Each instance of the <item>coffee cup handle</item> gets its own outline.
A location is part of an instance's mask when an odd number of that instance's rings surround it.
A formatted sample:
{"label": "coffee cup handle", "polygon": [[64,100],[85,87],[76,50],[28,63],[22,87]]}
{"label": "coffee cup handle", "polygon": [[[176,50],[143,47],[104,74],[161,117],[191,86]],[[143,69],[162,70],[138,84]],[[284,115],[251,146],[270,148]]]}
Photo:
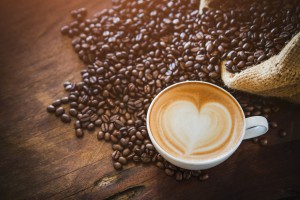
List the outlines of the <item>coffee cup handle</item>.
{"label": "coffee cup handle", "polygon": [[268,122],[266,118],[261,116],[252,116],[254,117],[250,117],[246,118],[246,127],[245,134],[243,139],[248,139],[252,138],[257,137],[264,134],[268,131]]}

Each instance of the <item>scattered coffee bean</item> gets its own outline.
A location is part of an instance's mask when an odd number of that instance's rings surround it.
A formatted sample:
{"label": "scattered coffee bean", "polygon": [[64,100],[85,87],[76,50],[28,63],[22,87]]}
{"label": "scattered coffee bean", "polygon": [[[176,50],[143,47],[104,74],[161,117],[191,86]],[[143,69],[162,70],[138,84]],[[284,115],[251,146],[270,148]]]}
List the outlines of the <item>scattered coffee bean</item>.
{"label": "scattered coffee bean", "polygon": [[61,97],[61,102],[62,104],[66,104],[69,103],[69,98],[67,97],[63,97],[62,99]]}
{"label": "scattered coffee bean", "polygon": [[193,173],[189,170],[186,170],[185,172],[184,170],[183,177],[185,180],[189,180],[191,178],[192,174]]}
{"label": "scattered coffee bean", "polygon": [[199,170],[193,170],[192,172],[192,176],[194,176],[198,177],[201,173],[201,171]]}
{"label": "scattered coffee bean", "polygon": [[278,126],[276,122],[272,121],[269,123],[271,128],[277,128]]}
{"label": "scattered coffee bean", "polygon": [[109,140],[110,142],[110,135],[107,131],[104,135],[104,140],[108,142]]}
{"label": "scattered coffee bean", "polygon": [[261,146],[266,146],[268,144],[268,140],[265,138],[261,138],[259,141]]}
{"label": "scattered coffee bean", "polygon": [[60,107],[56,109],[55,114],[57,116],[61,116],[65,111],[63,107]]}
{"label": "scattered coffee bean", "polygon": [[207,173],[203,173],[198,177],[199,181],[205,181],[209,179],[209,175]]}
{"label": "scattered coffee bean", "polygon": [[81,130],[80,128],[76,129],[75,133],[76,131],[76,135],[79,139],[80,138],[84,136],[84,133],[82,129]]}
{"label": "scattered coffee bean", "polygon": [[277,106],[275,106],[271,109],[275,112],[277,112],[281,109]]}
{"label": "scattered coffee bean", "polygon": [[89,123],[87,127],[87,128],[89,131],[93,131],[95,129],[95,125],[93,123]]}
{"label": "scattered coffee bean", "polygon": [[254,138],[253,137],[252,142],[256,144],[257,142],[258,144],[259,139],[258,138]]}
{"label": "scattered coffee bean", "polygon": [[161,169],[164,169],[165,168],[163,163],[159,161],[156,163],[156,166]]}
{"label": "scattered coffee bean", "polygon": [[100,140],[104,139],[104,132],[100,131],[97,133],[97,137],[99,141]]}
{"label": "scattered coffee bean", "polygon": [[127,157],[131,152],[129,148],[127,148],[123,150],[122,155],[125,157]]}
{"label": "scattered coffee bean", "polygon": [[134,156],[133,157],[133,161],[135,162],[139,162],[140,161],[140,157],[136,155]]}
{"label": "scattered coffee bean", "polygon": [[59,107],[62,103],[60,99],[56,99],[58,100],[56,100],[51,104],[55,107]]}
{"label": "scattered coffee bean", "polygon": [[76,117],[78,112],[77,111],[76,109],[72,108],[70,108],[69,113],[72,117]]}
{"label": "scattered coffee bean", "polygon": [[47,111],[50,113],[54,113],[56,109],[53,105],[50,105],[47,107]]}
{"label": "scattered coffee bean", "polygon": [[121,156],[121,158],[120,156],[118,160],[122,165],[126,165],[127,163],[127,159],[126,158]]}
{"label": "scattered coffee bean", "polygon": [[119,162],[115,162],[114,161],[113,166],[116,170],[121,170],[123,167],[121,163]]}
{"label": "scattered coffee bean", "polygon": [[279,136],[282,137],[286,137],[287,136],[287,132],[283,130],[280,130],[279,132]]}
{"label": "scattered coffee bean", "polygon": [[177,171],[175,175],[175,179],[178,181],[182,181],[183,177],[183,176],[182,172],[178,171]]}
{"label": "scattered coffee bean", "polygon": [[167,168],[166,167],[165,172],[168,176],[173,176],[175,172],[173,170]]}
{"label": "scattered coffee bean", "polygon": [[71,121],[71,120],[70,116],[64,113],[64,114],[61,115],[61,121],[65,123],[70,123]]}
{"label": "scattered coffee bean", "polygon": [[61,33],[65,35],[68,34],[69,30],[69,26],[63,26],[61,29]]}

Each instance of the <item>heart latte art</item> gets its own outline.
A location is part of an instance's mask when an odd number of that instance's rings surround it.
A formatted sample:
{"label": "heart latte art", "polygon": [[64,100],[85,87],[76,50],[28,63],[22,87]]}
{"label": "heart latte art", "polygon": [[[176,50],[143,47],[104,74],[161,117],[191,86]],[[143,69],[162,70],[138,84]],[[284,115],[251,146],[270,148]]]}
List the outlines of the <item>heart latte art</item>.
{"label": "heart latte art", "polygon": [[224,92],[209,85],[194,82],[189,84],[178,85],[167,90],[161,95],[153,105],[150,115],[150,127],[152,134],[160,147],[175,157],[191,160],[201,160],[215,157],[227,150],[238,142],[241,137],[243,126],[243,116],[241,111],[234,100]]}
{"label": "heart latte art", "polygon": [[230,137],[230,133],[232,126],[232,122],[229,111],[222,104],[216,103],[208,103],[202,106],[200,111],[192,102],[186,101],[176,101],[171,103],[161,115],[159,121],[161,122],[160,129],[161,134],[165,134],[161,136],[169,139],[166,142],[171,149],[173,151],[179,154],[188,155],[186,156],[200,154],[205,152],[209,152],[223,144]]}

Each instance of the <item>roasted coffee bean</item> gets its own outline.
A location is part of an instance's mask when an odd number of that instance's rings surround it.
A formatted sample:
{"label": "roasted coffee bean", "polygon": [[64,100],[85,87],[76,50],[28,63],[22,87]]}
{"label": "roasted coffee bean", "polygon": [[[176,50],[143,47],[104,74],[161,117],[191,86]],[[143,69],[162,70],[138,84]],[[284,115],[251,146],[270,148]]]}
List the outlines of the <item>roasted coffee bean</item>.
{"label": "roasted coffee bean", "polygon": [[144,138],[141,132],[139,131],[137,132],[136,133],[136,137],[140,140],[144,140]]}
{"label": "roasted coffee bean", "polygon": [[61,121],[65,123],[70,123],[71,121],[71,120],[70,116],[64,113],[64,114],[61,115]]}
{"label": "roasted coffee bean", "polygon": [[77,116],[81,122],[86,122],[90,120],[90,118],[89,114],[85,114],[83,115],[78,116],[80,117]]}
{"label": "roasted coffee bean", "polygon": [[276,122],[272,121],[269,123],[271,128],[277,128],[278,126]]}
{"label": "roasted coffee bean", "polygon": [[166,175],[171,176],[173,176],[175,172],[173,170],[166,168],[165,171]]}
{"label": "roasted coffee bean", "polygon": [[192,172],[192,176],[196,176],[196,177],[200,175],[201,173],[201,171],[199,170],[193,170]]}
{"label": "roasted coffee bean", "polygon": [[135,162],[139,162],[140,161],[140,157],[136,155],[134,156],[133,156],[132,160]]}
{"label": "roasted coffee bean", "polygon": [[178,171],[177,171],[175,175],[175,179],[178,181],[182,181],[183,177],[183,176],[182,172]]}
{"label": "roasted coffee bean", "polygon": [[99,119],[94,122],[95,126],[96,126],[100,127],[102,123],[103,122]]}
{"label": "roasted coffee bean", "polygon": [[111,116],[110,118],[110,122],[114,122],[119,119],[119,115],[116,114],[116,115]]}
{"label": "roasted coffee bean", "polygon": [[71,102],[70,105],[71,108],[78,108],[78,106],[77,102]]}
{"label": "roasted coffee bean", "polygon": [[177,167],[172,164],[169,164],[168,167],[170,169],[175,170],[173,171],[177,170]]}
{"label": "roasted coffee bean", "polygon": [[69,100],[75,102],[73,101],[77,101],[77,96],[73,95],[69,95]]}
{"label": "roasted coffee bean", "polygon": [[145,153],[144,152],[141,156],[141,161],[145,163],[151,162],[151,158],[150,155],[149,155]]}
{"label": "roasted coffee bean", "polygon": [[156,161],[156,166],[161,169],[164,169],[165,168],[163,163],[159,161],[157,163]]}
{"label": "roasted coffee bean", "polygon": [[61,102],[62,104],[66,104],[69,103],[69,98],[67,97],[63,97],[62,99],[61,97]]}
{"label": "roasted coffee bean", "polygon": [[193,173],[189,170],[185,170],[183,173],[183,179],[188,180],[191,178],[192,174]]}
{"label": "roasted coffee bean", "polygon": [[106,123],[102,123],[101,125],[101,129],[104,133],[105,132],[109,130],[109,125]]}
{"label": "roasted coffee bean", "polygon": [[277,106],[275,106],[271,109],[275,112],[277,112],[281,109]]}
{"label": "roasted coffee bean", "polygon": [[207,173],[203,173],[199,176],[198,180],[201,181],[205,181],[209,179],[209,175]]}
{"label": "roasted coffee bean", "polygon": [[72,108],[70,108],[69,113],[72,117],[76,117],[78,113],[76,109]]}
{"label": "roasted coffee bean", "polygon": [[187,61],[185,64],[186,69],[187,68],[192,66],[193,64],[193,62],[191,61]]}
{"label": "roasted coffee bean", "polygon": [[89,131],[93,131],[95,129],[95,125],[93,123],[89,123],[87,127],[87,128]]}
{"label": "roasted coffee bean", "polygon": [[114,161],[113,166],[116,170],[121,170],[123,166],[122,165],[120,162],[115,162]]}
{"label": "roasted coffee bean", "polygon": [[267,107],[265,108],[264,108],[261,110],[265,113],[270,113],[271,112],[271,108]]}
{"label": "roasted coffee bean", "polygon": [[205,55],[197,55],[195,59],[197,60],[195,61],[202,62],[206,60],[206,59]]}
{"label": "roasted coffee bean", "polygon": [[127,162],[128,161],[132,160],[135,155],[134,153],[130,153],[127,157],[126,155]]}
{"label": "roasted coffee bean", "polygon": [[120,144],[124,147],[126,147],[128,145],[129,139],[127,138],[121,138],[120,140]]}
{"label": "roasted coffee bean", "polygon": [[53,105],[49,105],[47,108],[47,110],[49,113],[53,113],[57,110],[56,109]]}
{"label": "roasted coffee bean", "polygon": [[112,146],[113,150],[123,151],[124,148],[120,145],[119,144],[115,144]]}
{"label": "roasted coffee bean", "polygon": [[105,136],[104,132],[100,131],[97,133],[97,137],[99,141],[100,140],[104,139],[104,134]]}
{"label": "roasted coffee bean", "polygon": [[123,127],[124,125],[124,123],[123,122],[119,120],[115,120],[113,123],[116,128],[119,129]]}
{"label": "roasted coffee bean", "polygon": [[279,132],[279,136],[282,137],[286,137],[287,136],[287,132],[283,130],[280,130]]}
{"label": "roasted coffee bean", "polygon": [[60,107],[56,109],[55,114],[57,116],[61,116],[65,111],[63,107]]}
{"label": "roasted coffee bean", "polygon": [[61,29],[61,33],[65,35],[68,34],[69,30],[69,26],[63,26]]}
{"label": "roasted coffee bean", "polygon": [[114,151],[112,154],[112,158],[115,160],[118,160],[121,155],[120,151],[116,151],[118,150]]}
{"label": "roasted coffee bean", "polygon": [[84,133],[82,129],[78,128],[78,130],[77,128],[75,132],[77,137],[80,138],[84,136]]}
{"label": "roasted coffee bean", "polygon": [[265,138],[261,138],[259,141],[260,145],[262,146],[266,146],[268,144],[268,140]]}
{"label": "roasted coffee bean", "polygon": [[252,106],[248,106],[244,109],[247,111],[251,111],[250,112],[254,110],[255,108]]}
{"label": "roasted coffee bean", "polygon": [[238,68],[240,69],[244,68],[245,64],[245,62],[244,61],[240,61],[237,65]]}
{"label": "roasted coffee bean", "polygon": [[109,140],[110,142],[110,134],[107,132],[105,132],[104,136],[104,140],[108,142]]}
{"label": "roasted coffee bean", "polygon": [[214,71],[209,73],[209,77],[214,78],[218,77],[220,75],[216,72]]}
{"label": "roasted coffee bean", "polygon": [[206,45],[206,49],[208,53],[212,52],[214,48],[213,44],[210,42]]}
{"label": "roasted coffee bean", "polygon": [[126,165],[127,163],[127,159],[126,158],[121,156],[120,158],[119,156],[118,163],[119,161],[122,165]]}
{"label": "roasted coffee bean", "polygon": [[110,135],[110,139],[112,143],[118,143],[118,141],[119,141],[117,137],[113,135]]}
{"label": "roasted coffee bean", "polygon": [[258,63],[261,62],[266,59],[266,57],[264,53],[263,55],[259,56],[257,60]]}
{"label": "roasted coffee bean", "polygon": [[[146,144],[146,148],[150,150],[154,150],[154,146],[150,143],[147,143],[149,144]],[[145,142],[145,141],[144,140],[144,142]]]}
{"label": "roasted coffee bean", "polygon": [[101,116],[101,120],[106,123],[110,122],[109,121],[109,117],[108,116],[104,114],[104,115]]}
{"label": "roasted coffee bean", "polygon": [[115,130],[113,123],[109,123],[108,126],[108,131],[111,132]]}
{"label": "roasted coffee bean", "polygon": [[127,148],[123,150],[122,155],[125,157],[127,157],[131,152],[129,148]]}
{"label": "roasted coffee bean", "polygon": [[261,111],[259,110],[255,110],[252,112],[251,113],[252,116],[257,116],[261,115]]}
{"label": "roasted coffee bean", "polygon": [[260,140],[257,138],[253,138],[252,141],[254,143],[256,143]]}
{"label": "roasted coffee bean", "polygon": [[79,120],[76,120],[74,124],[74,128],[77,129],[77,128],[81,128],[81,124]]}
{"label": "roasted coffee bean", "polygon": [[60,99],[56,99],[58,100],[53,101],[52,105],[55,107],[59,107],[62,103]]}
{"label": "roasted coffee bean", "polygon": [[268,116],[270,115],[266,114],[261,115],[268,119],[270,117]]}

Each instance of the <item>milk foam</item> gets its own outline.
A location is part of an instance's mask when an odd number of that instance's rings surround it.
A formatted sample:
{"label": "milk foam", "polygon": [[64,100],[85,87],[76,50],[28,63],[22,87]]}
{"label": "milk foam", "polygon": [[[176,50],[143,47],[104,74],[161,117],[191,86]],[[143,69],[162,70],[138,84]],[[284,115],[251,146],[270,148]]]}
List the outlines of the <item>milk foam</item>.
{"label": "milk foam", "polygon": [[168,105],[159,117],[161,132],[168,135],[171,140],[165,141],[165,145],[167,145],[169,149],[183,155],[196,155],[211,151],[221,145],[230,137],[230,133],[232,126],[232,121],[228,109],[221,104],[217,103],[208,103],[203,105],[199,111],[196,105],[189,101],[182,101],[176,101]]}

